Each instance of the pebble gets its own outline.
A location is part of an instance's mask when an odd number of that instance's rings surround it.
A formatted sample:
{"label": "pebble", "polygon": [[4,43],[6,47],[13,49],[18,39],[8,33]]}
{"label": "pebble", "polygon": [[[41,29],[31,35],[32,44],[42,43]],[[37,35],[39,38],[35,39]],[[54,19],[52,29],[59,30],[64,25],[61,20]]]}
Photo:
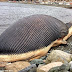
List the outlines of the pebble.
{"label": "pebble", "polygon": [[41,59],[35,59],[31,61],[30,64],[45,64],[43,60]]}

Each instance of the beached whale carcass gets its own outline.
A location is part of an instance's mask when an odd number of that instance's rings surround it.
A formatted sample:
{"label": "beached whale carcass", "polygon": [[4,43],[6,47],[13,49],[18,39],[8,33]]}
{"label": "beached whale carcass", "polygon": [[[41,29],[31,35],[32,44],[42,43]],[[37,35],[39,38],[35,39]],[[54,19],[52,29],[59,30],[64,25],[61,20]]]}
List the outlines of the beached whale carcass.
{"label": "beached whale carcass", "polygon": [[1,34],[0,39],[0,58],[2,58],[2,55],[4,59],[2,60],[5,61],[9,61],[9,60],[6,59],[6,60],[5,59],[5,58],[9,58],[10,59],[11,57],[13,58],[12,56],[16,55],[13,60],[10,61],[12,61],[18,60],[18,59],[17,56],[20,55],[18,56],[22,58],[20,59],[19,60],[24,59],[20,56],[26,57],[26,56],[30,57],[32,56],[28,56],[29,55],[23,56],[24,55],[28,53],[30,53],[37,50],[42,49],[45,47],[46,47],[50,44],[57,39],[66,35],[67,35],[68,31],[68,29],[65,24],[61,21],[53,17],[47,15],[43,15],[41,14],[39,15],[34,15],[26,17],[23,17],[25,18],[19,20],[12,25]]}

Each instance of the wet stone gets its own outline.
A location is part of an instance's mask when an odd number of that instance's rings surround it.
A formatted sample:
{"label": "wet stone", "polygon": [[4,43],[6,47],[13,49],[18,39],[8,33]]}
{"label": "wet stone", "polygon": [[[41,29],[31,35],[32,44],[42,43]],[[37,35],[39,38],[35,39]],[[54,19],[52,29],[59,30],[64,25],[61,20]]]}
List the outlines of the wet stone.
{"label": "wet stone", "polygon": [[43,60],[41,59],[36,59],[34,60],[33,60],[29,63],[32,64],[45,64]]}
{"label": "wet stone", "polygon": [[45,60],[47,56],[47,55],[42,57],[39,59]]}
{"label": "wet stone", "polygon": [[47,72],[69,72],[70,65],[67,63],[66,64],[62,64],[61,66],[54,67]]}

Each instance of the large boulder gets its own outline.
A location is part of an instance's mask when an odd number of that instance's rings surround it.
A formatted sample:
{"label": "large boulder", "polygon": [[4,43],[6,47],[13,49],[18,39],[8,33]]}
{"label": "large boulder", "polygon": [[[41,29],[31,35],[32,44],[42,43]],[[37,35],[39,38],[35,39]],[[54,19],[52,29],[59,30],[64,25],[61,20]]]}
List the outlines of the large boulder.
{"label": "large boulder", "polygon": [[46,59],[46,63],[55,62],[61,62],[66,63],[70,61],[71,61],[72,55],[68,53],[64,52],[60,50],[53,50],[50,54]]}
{"label": "large boulder", "polygon": [[20,62],[15,62],[7,65],[5,66],[6,70],[13,71],[13,72],[17,72],[31,65],[30,64],[29,62],[22,61],[18,61]]}
{"label": "large boulder", "polygon": [[61,62],[54,62],[47,64],[48,65],[41,66],[37,68],[37,72],[48,72],[51,68],[55,67],[60,66],[64,63]]}
{"label": "large boulder", "polygon": [[47,72],[68,72],[69,68],[70,70],[70,66],[67,62],[66,64],[62,64],[61,66],[54,67]]}

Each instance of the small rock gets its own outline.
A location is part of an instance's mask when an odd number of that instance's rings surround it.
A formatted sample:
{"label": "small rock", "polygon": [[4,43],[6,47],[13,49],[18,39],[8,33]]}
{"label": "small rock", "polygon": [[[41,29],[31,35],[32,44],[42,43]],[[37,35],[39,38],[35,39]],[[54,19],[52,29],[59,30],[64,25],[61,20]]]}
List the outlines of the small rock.
{"label": "small rock", "polygon": [[39,64],[38,67],[44,66],[44,64]]}
{"label": "small rock", "polygon": [[34,64],[31,65],[19,71],[20,72],[36,72],[37,68],[38,67]]}
{"label": "small rock", "polygon": [[15,62],[5,66],[6,70],[10,70],[14,72],[17,72],[31,65],[30,64],[30,63],[23,61],[18,61],[20,62]]}
{"label": "small rock", "polygon": [[5,70],[5,67],[0,67],[0,70]]}
{"label": "small rock", "polygon": [[42,57],[39,59],[45,60],[47,56],[46,55]]}
{"label": "small rock", "polygon": [[0,67],[5,67],[7,63],[8,64],[7,62],[6,62],[0,62]]}
{"label": "small rock", "polygon": [[48,72],[51,68],[55,67],[60,66],[64,63],[61,62],[53,62],[48,64],[37,68],[37,72]]}
{"label": "small rock", "polygon": [[4,72],[15,72],[12,70],[4,70]]}
{"label": "small rock", "polygon": [[35,59],[30,62],[32,64],[44,64],[45,62],[41,59]]}
{"label": "small rock", "polygon": [[0,72],[4,72],[4,70],[0,70]]}
{"label": "small rock", "polygon": [[51,68],[48,72],[60,72],[60,66],[55,67]]}
{"label": "small rock", "polygon": [[61,66],[54,67],[49,70],[48,72],[68,72],[68,71],[70,67],[70,66],[67,62],[66,64],[62,64]]}
{"label": "small rock", "polygon": [[0,69],[1,71],[5,70],[5,66],[9,63],[7,62],[0,62]]}
{"label": "small rock", "polygon": [[66,70],[67,72],[70,68],[70,67],[69,63],[66,63],[60,66],[61,71],[62,70]]}
{"label": "small rock", "polygon": [[66,63],[71,61],[71,54],[69,54],[60,50],[53,50],[50,54],[46,59],[46,63],[57,62],[61,62]]}
{"label": "small rock", "polygon": [[70,66],[70,72],[72,72],[72,61],[69,62]]}

